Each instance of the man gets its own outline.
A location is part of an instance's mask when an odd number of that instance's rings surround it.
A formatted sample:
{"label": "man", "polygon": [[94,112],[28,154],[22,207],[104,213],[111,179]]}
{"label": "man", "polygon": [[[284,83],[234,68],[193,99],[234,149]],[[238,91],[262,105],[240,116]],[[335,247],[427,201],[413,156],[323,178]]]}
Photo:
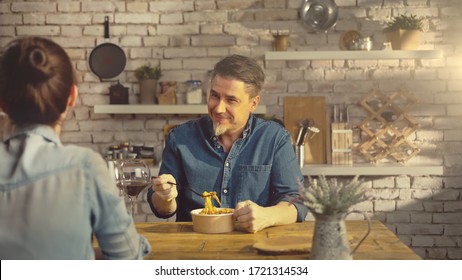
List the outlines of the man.
{"label": "man", "polygon": [[191,120],[174,128],[167,137],[159,174],[152,182],[153,186],[148,190],[147,199],[155,215],[162,218],[167,218],[176,214],[177,221],[191,221],[190,210],[204,207],[203,199],[188,189],[201,193],[215,191],[221,200],[221,207],[235,208],[234,215],[241,228],[249,232],[255,232],[271,226],[280,225],[303,221],[307,213],[307,208],[299,202],[298,184],[303,184],[303,177],[296,161],[289,134],[280,124],[255,117],[252,113],[259,104],[261,91],[264,83],[265,75],[261,67],[253,59],[238,55],[230,55],[216,64],[211,77],[211,87],[208,100],[208,115],[196,120]]}

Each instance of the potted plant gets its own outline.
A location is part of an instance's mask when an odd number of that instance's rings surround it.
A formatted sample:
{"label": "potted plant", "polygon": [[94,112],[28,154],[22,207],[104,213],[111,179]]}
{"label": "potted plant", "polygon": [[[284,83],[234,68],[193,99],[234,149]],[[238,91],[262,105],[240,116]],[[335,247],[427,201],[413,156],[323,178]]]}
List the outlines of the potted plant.
{"label": "potted plant", "polygon": [[135,77],[139,80],[140,94],[140,103],[145,104],[151,104],[155,103],[157,92],[157,87],[158,81],[162,75],[162,70],[161,72],[160,66],[155,67],[149,66],[151,65],[146,64],[135,69]]}
{"label": "potted plant", "polygon": [[417,49],[420,43],[421,32],[423,31],[423,25],[424,17],[418,17],[415,15],[409,15],[403,14],[392,18],[392,20],[388,22],[386,27],[384,29],[385,34],[386,32],[387,37],[391,44],[393,50],[413,50]]}
{"label": "potted plant", "polygon": [[[356,210],[349,210],[352,206],[360,202],[367,200],[366,194],[366,190],[362,182],[358,180],[359,176],[355,176],[351,181],[339,180],[336,178],[327,179],[325,176],[321,175],[318,180],[308,177],[308,184],[300,187],[300,193],[302,202],[308,207],[315,218],[315,226],[310,257],[312,259],[351,259],[354,253],[370,232],[371,223],[369,218],[364,212]],[[350,250],[345,223],[346,216],[352,213],[361,214],[368,222],[368,229],[364,236],[357,244],[353,250]]]}

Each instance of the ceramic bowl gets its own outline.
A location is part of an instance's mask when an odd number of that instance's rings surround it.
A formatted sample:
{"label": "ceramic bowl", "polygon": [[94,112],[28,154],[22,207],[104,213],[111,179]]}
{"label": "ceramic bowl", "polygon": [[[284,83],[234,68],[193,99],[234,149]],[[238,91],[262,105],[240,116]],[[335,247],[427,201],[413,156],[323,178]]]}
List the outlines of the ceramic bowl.
{"label": "ceramic bowl", "polygon": [[233,213],[219,214],[199,214],[204,209],[195,209],[191,211],[193,226],[193,231],[201,233],[223,233],[230,232],[234,230],[234,224]]}

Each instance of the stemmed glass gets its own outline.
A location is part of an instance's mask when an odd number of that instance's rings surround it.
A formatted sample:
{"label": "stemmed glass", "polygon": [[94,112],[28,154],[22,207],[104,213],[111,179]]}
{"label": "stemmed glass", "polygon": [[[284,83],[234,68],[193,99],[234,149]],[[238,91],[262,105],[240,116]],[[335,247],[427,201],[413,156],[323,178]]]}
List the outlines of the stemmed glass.
{"label": "stemmed glass", "polygon": [[144,188],[151,184],[151,179],[150,170],[147,164],[143,160],[135,159],[128,159],[130,160],[125,160],[120,163],[120,169],[122,176],[121,183],[129,199],[131,206],[131,212],[133,216],[134,214],[135,202],[138,196]]}
{"label": "stemmed glass", "polygon": [[119,160],[110,160],[112,161],[108,161],[108,167],[111,174],[113,178],[115,178],[116,185],[119,190],[119,196],[123,197],[125,194],[124,188],[122,184],[122,174],[120,162]]}

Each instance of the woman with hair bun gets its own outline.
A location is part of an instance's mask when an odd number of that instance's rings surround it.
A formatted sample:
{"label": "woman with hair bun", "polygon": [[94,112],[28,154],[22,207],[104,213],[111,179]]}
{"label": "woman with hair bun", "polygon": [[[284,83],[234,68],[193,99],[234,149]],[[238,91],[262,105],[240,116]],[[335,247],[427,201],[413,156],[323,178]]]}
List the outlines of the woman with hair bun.
{"label": "woman with hair bun", "polygon": [[127,212],[124,201],[119,197],[117,189],[105,162],[99,154],[87,148],[70,145],[64,146],[60,140],[61,127],[70,107],[74,106],[78,93],[73,67],[70,59],[62,47],[48,39],[37,37],[27,37],[12,41],[2,52],[0,58],[0,107],[8,116],[15,128],[11,136],[0,145],[0,259],[95,259],[95,252],[92,245],[92,235],[97,238],[103,257],[109,259],[142,259],[150,250],[150,246],[146,239],[137,233],[132,218]]}

